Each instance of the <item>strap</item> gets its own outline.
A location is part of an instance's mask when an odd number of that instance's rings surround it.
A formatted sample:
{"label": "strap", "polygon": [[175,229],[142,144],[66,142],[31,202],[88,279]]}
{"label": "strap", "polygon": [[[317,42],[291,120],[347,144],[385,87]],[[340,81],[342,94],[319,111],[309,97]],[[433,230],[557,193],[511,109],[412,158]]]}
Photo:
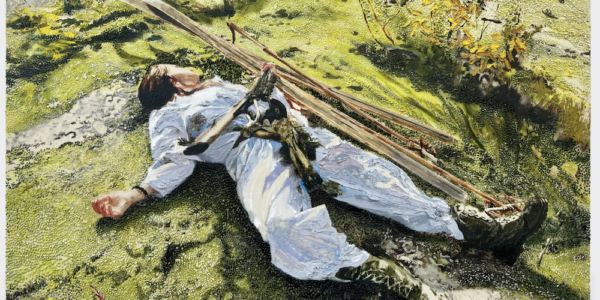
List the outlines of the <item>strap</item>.
{"label": "strap", "polygon": [[149,195],[147,191],[143,188],[141,186],[135,185],[137,186],[132,187],[132,189],[136,189],[142,192],[145,196],[145,197],[149,197]]}

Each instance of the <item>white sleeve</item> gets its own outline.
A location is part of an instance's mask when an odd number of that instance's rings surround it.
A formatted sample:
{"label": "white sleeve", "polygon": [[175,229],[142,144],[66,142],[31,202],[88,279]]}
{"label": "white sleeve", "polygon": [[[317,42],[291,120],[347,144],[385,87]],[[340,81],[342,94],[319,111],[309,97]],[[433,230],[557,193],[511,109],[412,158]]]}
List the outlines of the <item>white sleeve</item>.
{"label": "white sleeve", "polygon": [[189,138],[182,119],[176,112],[162,109],[152,113],[150,119],[150,128],[151,150],[154,163],[148,170],[146,178],[143,183],[148,185],[158,192],[158,197],[164,197],[186,180],[192,173],[194,169],[197,156],[186,156],[182,154],[183,147],[177,144],[179,138],[187,139]]}

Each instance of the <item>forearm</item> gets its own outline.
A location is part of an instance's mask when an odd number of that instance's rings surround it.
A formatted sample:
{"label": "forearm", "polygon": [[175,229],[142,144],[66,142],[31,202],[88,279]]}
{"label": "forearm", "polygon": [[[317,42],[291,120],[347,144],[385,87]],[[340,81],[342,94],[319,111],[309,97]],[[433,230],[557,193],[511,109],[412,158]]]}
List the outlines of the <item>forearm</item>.
{"label": "forearm", "polygon": [[[140,201],[146,198],[146,195],[139,189],[135,188],[131,190],[131,200],[132,204],[136,202]],[[142,182],[139,186],[147,192],[148,196],[151,196],[157,194],[157,191],[149,185]]]}

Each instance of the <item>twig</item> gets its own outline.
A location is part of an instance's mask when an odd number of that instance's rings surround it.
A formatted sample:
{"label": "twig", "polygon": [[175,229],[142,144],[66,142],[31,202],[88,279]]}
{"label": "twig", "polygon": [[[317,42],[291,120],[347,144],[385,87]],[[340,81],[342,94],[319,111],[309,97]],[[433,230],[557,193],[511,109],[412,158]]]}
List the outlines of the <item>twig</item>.
{"label": "twig", "polygon": [[389,23],[391,21],[395,18],[396,18],[398,14],[403,10],[401,9],[399,9],[397,13],[384,24],[383,26],[384,30],[385,28]]}
{"label": "twig", "polygon": [[491,19],[485,18],[481,18],[481,20],[491,22],[498,24],[502,24],[502,21]]}
{"label": "twig", "polygon": [[360,4],[363,16],[368,29],[371,35],[376,42],[387,52],[389,51],[382,43],[378,41],[371,30],[366,14],[362,5],[362,4],[361,0],[358,0]]}
{"label": "twig", "polygon": [[[481,32],[479,40],[479,42],[482,38],[483,34],[489,25],[491,23],[488,23],[483,29]],[[485,20],[484,21],[485,23]]]}
{"label": "twig", "polygon": [[552,238],[548,238],[546,243],[542,250],[542,251],[539,256],[539,259],[537,264],[537,268],[539,268],[541,264],[543,257],[549,246],[552,240]]}
{"label": "twig", "polygon": [[381,28],[385,36],[391,41],[393,45],[395,45],[395,41],[391,38],[385,30],[385,26],[383,26],[383,23],[379,21],[374,7],[372,4],[371,0],[367,0],[368,3],[374,17],[376,22]]}
{"label": "twig", "polygon": [[99,300],[103,300],[105,299],[103,293],[99,292],[97,288],[91,285],[90,286],[94,291],[95,295],[98,299]]}

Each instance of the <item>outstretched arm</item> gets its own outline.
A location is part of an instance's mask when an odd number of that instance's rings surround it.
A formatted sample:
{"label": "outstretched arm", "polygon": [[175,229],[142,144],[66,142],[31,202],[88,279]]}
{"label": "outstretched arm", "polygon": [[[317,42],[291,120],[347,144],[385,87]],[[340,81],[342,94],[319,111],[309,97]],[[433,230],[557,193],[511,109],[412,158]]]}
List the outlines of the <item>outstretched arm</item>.
{"label": "outstretched arm", "polygon": [[[120,218],[128,208],[136,202],[142,200],[147,197],[140,189],[133,189],[132,190],[118,191],[114,191],[108,194],[102,196],[93,201],[92,202],[92,206],[95,212],[105,217]],[[144,189],[145,189],[149,196],[158,193],[153,188],[145,184],[139,185]]]}
{"label": "outstretched arm", "polygon": [[[148,170],[146,178],[139,186],[147,192],[148,196],[155,195],[159,197],[165,196],[187,179],[192,173],[196,162],[190,157],[184,156],[181,152],[181,148],[177,148],[177,139],[182,138],[187,139],[187,135],[186,130],[181,117],[176,110],[161,110],[152,113],[150,119],[150,133],[152,156],[155,162]],[[117,218],[122,216],[129,207],[136,202],[144,199],[146,196],[140,189],[134,189],[122,191],[114,191],[99,197],[92,202],[92,206],[95,212],[105,217]]]}

